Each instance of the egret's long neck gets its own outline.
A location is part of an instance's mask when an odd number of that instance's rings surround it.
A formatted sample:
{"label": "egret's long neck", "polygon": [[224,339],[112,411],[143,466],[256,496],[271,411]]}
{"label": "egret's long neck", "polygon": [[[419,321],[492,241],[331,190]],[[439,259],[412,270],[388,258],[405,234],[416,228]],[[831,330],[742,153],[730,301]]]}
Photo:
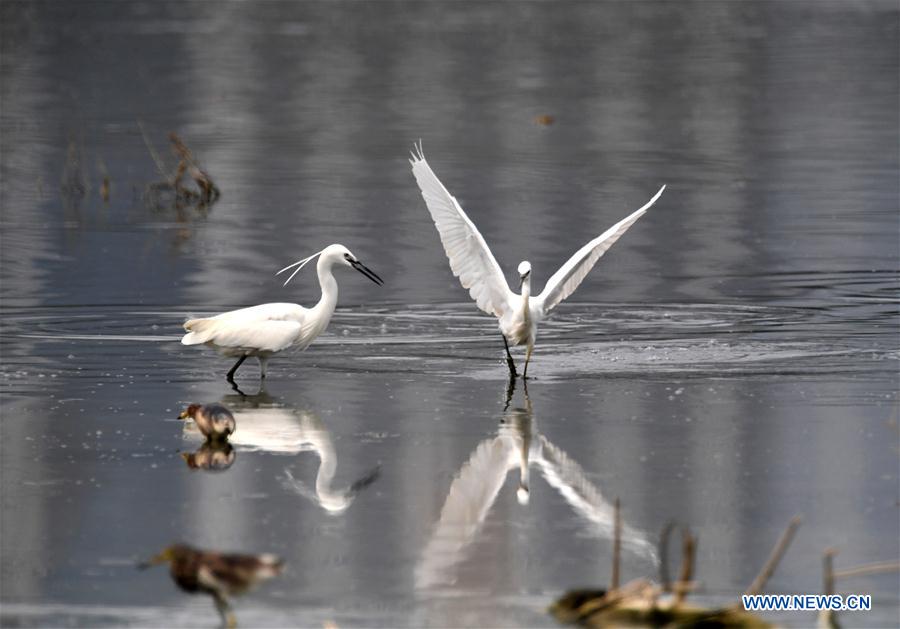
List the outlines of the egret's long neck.
{"label": "egret's long neck", "polygon": [[320,463],[316,479],[316,489],[317,493],[321,499],[331,493],[331,484],[335,476],[337,464],[336,454],[329,435],[325,432],[321,437],[316,449],[320,459]]}
{"label": "egret's long neck", "polygon": [[531,279],[530,274],[522,281],[521,290],[522,303],[523,307],[525,316],[527,316],[529,312],[529,299],[531,291]]}
{"label": "egret's long neck", "polygon": [[336,454],[330,436],[323,432],[322,439],[318,445],[317,451],[320,458],[320,464],[316,479],[316,494],[320,505],[329,512],[339,513],[348,507],[352,499],[344,492],[334,490],[331,486],[336,472],[337,462]]}
{"label": "egret's long neck", "polygon": [[317,272],[321,290],[321,295],[320,299],[313,309],[322,318],[326,326],[336,306],[338,295],[338,286],[332,272],[332,263],[321,257],[317,263]]}
{"label": "egret's long neck", "polygon": [[529,481],[529,461],[531,442],[531,436],[530,432],[524,432],[522,436],[522,447],[520,451],[520,459],[519,463],[520,469],[520,484],[525,487],[528,487]]}

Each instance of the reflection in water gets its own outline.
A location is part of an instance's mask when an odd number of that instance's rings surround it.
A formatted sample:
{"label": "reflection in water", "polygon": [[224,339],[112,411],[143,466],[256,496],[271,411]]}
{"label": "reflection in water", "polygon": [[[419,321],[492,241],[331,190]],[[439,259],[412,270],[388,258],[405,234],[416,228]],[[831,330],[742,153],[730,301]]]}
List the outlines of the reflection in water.
{"label": "reflection in water", "polygon": [[311,431],[310,438],[324,437],[319,441],[311,443],[311,447],[319,454],[320,464],[315,483],[315,491],[311,491],[303,482],[295,479],[290,470],[286,468],[283,486],[313,501],[331,514],[339,514],[347,509],[360,491],[372,484],[380,476],[380,466],[376,466],[365,475],[344,489],[335,489],[331,487],[337,464],[336,456],[327,431],[322,430],[315,434]]}
{"label": "reflection in water", "polygon": [[[461,560],[464,549],[472,544],[505,482],[509,471],[518,469],[519,479],[516,497],[521,505],[527,505],[530,497],[529,469],[536,464],[544,479],[581,515],[591,523],[593,531],[597,536],[612,539],[614,530],[614,507],[591,481],[580,465],[538,432],[526,386],[524,390],[526,407],[508,410],[515,384],[513,379],[507,388],[507,404],[496,435],[483,441],[477,446],[452,483],[432,536],[426,545],[415,571],[416,587],[420,589],[453,583],[455,579],[452,570]],[[643,533],[623,523],[622,528],[622,544],[624,548],[656,562],[655,548]]]}
{"label": "reflection in water", "polygon": [[[345,488],[332,488],[337,469],[337,456],[331,435],[317,414],[307,409],[293,409],[278,405],[263,387],[256,395],[225,395],[221,401],[230,407],[235,418],[237,427],[230,437],[230,443],[245,451],[264,451],[283,454],[296,454],[312,451],[318,455],[320,461],[314,490],[295,478],[289,468],[285,469],[284,487],[310,499],[330,514],[340,514],[348,508],[358,493],[373,483],[380,474],[380,465],[374,468]],[[199,433],[196,425],[191,422],[185,424],[184,433],[186,437],[195,438]],[[228,466],[235,459],[232,452]],[[201,453],[203,446],[193,456]]]}
{"label": "reflection in water", "polygon": [[211,471],[223,471],[229,468],[234,463],[236,456],[233,446],[227,442],[221,442],[205,441],[195,452],[189,453],[182,453],[181,455],[187,465],[191,469],[199,469]]}

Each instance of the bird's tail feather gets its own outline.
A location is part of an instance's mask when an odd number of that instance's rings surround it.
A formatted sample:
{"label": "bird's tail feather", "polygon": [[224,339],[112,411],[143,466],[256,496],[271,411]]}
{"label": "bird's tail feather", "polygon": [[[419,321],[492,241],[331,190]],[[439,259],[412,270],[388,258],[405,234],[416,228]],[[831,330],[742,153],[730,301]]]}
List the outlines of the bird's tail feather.
{"label": "bird's tail feather", "polygon": [[186,321],[183,326],[188,333],[183,336],[181,343],[187,345],[191,345],[204,343],[209,340],[210,333],[214,323],[212,319],[206,318],[199,318],[197,319],[191,319]]}
{"label": "bird's tail feather", "polygon": [[280,558],[270,553],[266,553],[259,556],[260,566],[259,576],[262,578],[271,578],[281,573],[284,567],[284,561]]}

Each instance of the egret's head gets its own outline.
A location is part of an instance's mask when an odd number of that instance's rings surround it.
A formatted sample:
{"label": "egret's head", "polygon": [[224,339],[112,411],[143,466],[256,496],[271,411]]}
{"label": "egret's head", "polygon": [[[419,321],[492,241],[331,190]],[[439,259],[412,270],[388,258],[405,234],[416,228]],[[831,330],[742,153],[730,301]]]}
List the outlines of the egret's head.
{"label": "egret's head", "polygon": [[530,495],[530,490],[526,484],[522,483],[519,486],[516,493],[519,504],[524,506],[529,503]]}
{"label": "egret's head", "polygon": [[195,418],[197,412],[202,406],[198,404],[191,404],[184,410],[179,414],[178,419],[184,419],[191,418],[191,419]]}
{"label": "egret's head", "polygon": [[328,247],[325,252],[333,251],[335,255],[339,256],[342,263],[355,269],[377,284],[383,286],[383,280],[376,274],[363,264],[343,245],[336,244]]}
{"label": "egret's head", "polygon": [[530,262],[526,261],[522,261],[518,266],[518,271],[520,278],[520,289],[522,284],[529,280],[530,280],[531,267]]}
{"label": "egret's head", "polygon": [[340,244],[332,244],[321,251],[321,260],[332,262],[334,264],[341,264],[349,266],[348,255],[350,259],[355,259],[355,256],[344,246]]}
{"label": "egret's head", "polygon": [[330,268],[333,265],[342,265],[354,268],[379,285],[383,285],[383,280],[368,268],[361,264],[357,258],[344,246],[340,244],[332,244],[321,251],[308,257],[291,264],[278,271],[276,274],[280,274],[290,269],[295,269],[284,283],[286,285],[305,265],[318,256],[319,256],[319,265],[325,265]]}

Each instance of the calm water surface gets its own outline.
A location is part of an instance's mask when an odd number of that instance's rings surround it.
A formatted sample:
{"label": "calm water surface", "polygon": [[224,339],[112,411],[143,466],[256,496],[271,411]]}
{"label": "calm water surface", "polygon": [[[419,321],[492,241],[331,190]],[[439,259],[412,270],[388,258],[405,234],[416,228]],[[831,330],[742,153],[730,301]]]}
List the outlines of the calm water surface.
{"label": "calm water surface", "polygon": [[[899,556],[898,473],[898,9],[893,2],[497,3],[2,3],[0,218],[2,533],[2,623],[17,626],[214,626],[212,603],[180,594],[161,570],[139,573],[133,564],[176,539],[210,548],[277,552],[289,561],[286,574],[235,605],[244,626],[553,626],[544,607],[566,588],[609,583],[612,502],[623,500],[624,573],[627,578],[657,575],[657,534],[668,519],[688,524],[699,536],[700,601],[728,603],[749,584],[790,516],[803,514],[803,526],[768,589],[773,592],[819,592],[822,550],[836,546],[838,569]],[[433,168],[478,224],[505,270],[529,258],[539,287],[573,251],[669,184],[659,203],[606,255],[579,290],[542,328],[528,387],[508,391],[500,337],[453,278],[404,156],[420,137]],[[273,359],[266,389],[258,391],[255,364],[241,368],[239,396],[223,380],[230,361],[177,343],[184,318],[267,301],[316,301],[315,274],[304,272],[285,289],[273,271],[332,242],[343,242],[387,281],[383,289],[350,272],[340,277],[341,301],[330,328],[307,352]],[[222,190],[222,199],[206,210],[147,201],[146,187],[160,178],[137,123],[171,168],[165,134],[178,131]],[[217,472],[190,470],[181,456],[201,447],[195,433],[174,419],[186,403],[213,401],[233,407],[239,425],[231,466]],[[842,581],[841,590],[873,594],[874,611],[842,616],[848,626],[890,627],[898,617],[898,576],[890,574]],[[809,626],[811,613],[778,616],[784,625]],[[516,499],[522,482],[530,488],[527,505]]]}

